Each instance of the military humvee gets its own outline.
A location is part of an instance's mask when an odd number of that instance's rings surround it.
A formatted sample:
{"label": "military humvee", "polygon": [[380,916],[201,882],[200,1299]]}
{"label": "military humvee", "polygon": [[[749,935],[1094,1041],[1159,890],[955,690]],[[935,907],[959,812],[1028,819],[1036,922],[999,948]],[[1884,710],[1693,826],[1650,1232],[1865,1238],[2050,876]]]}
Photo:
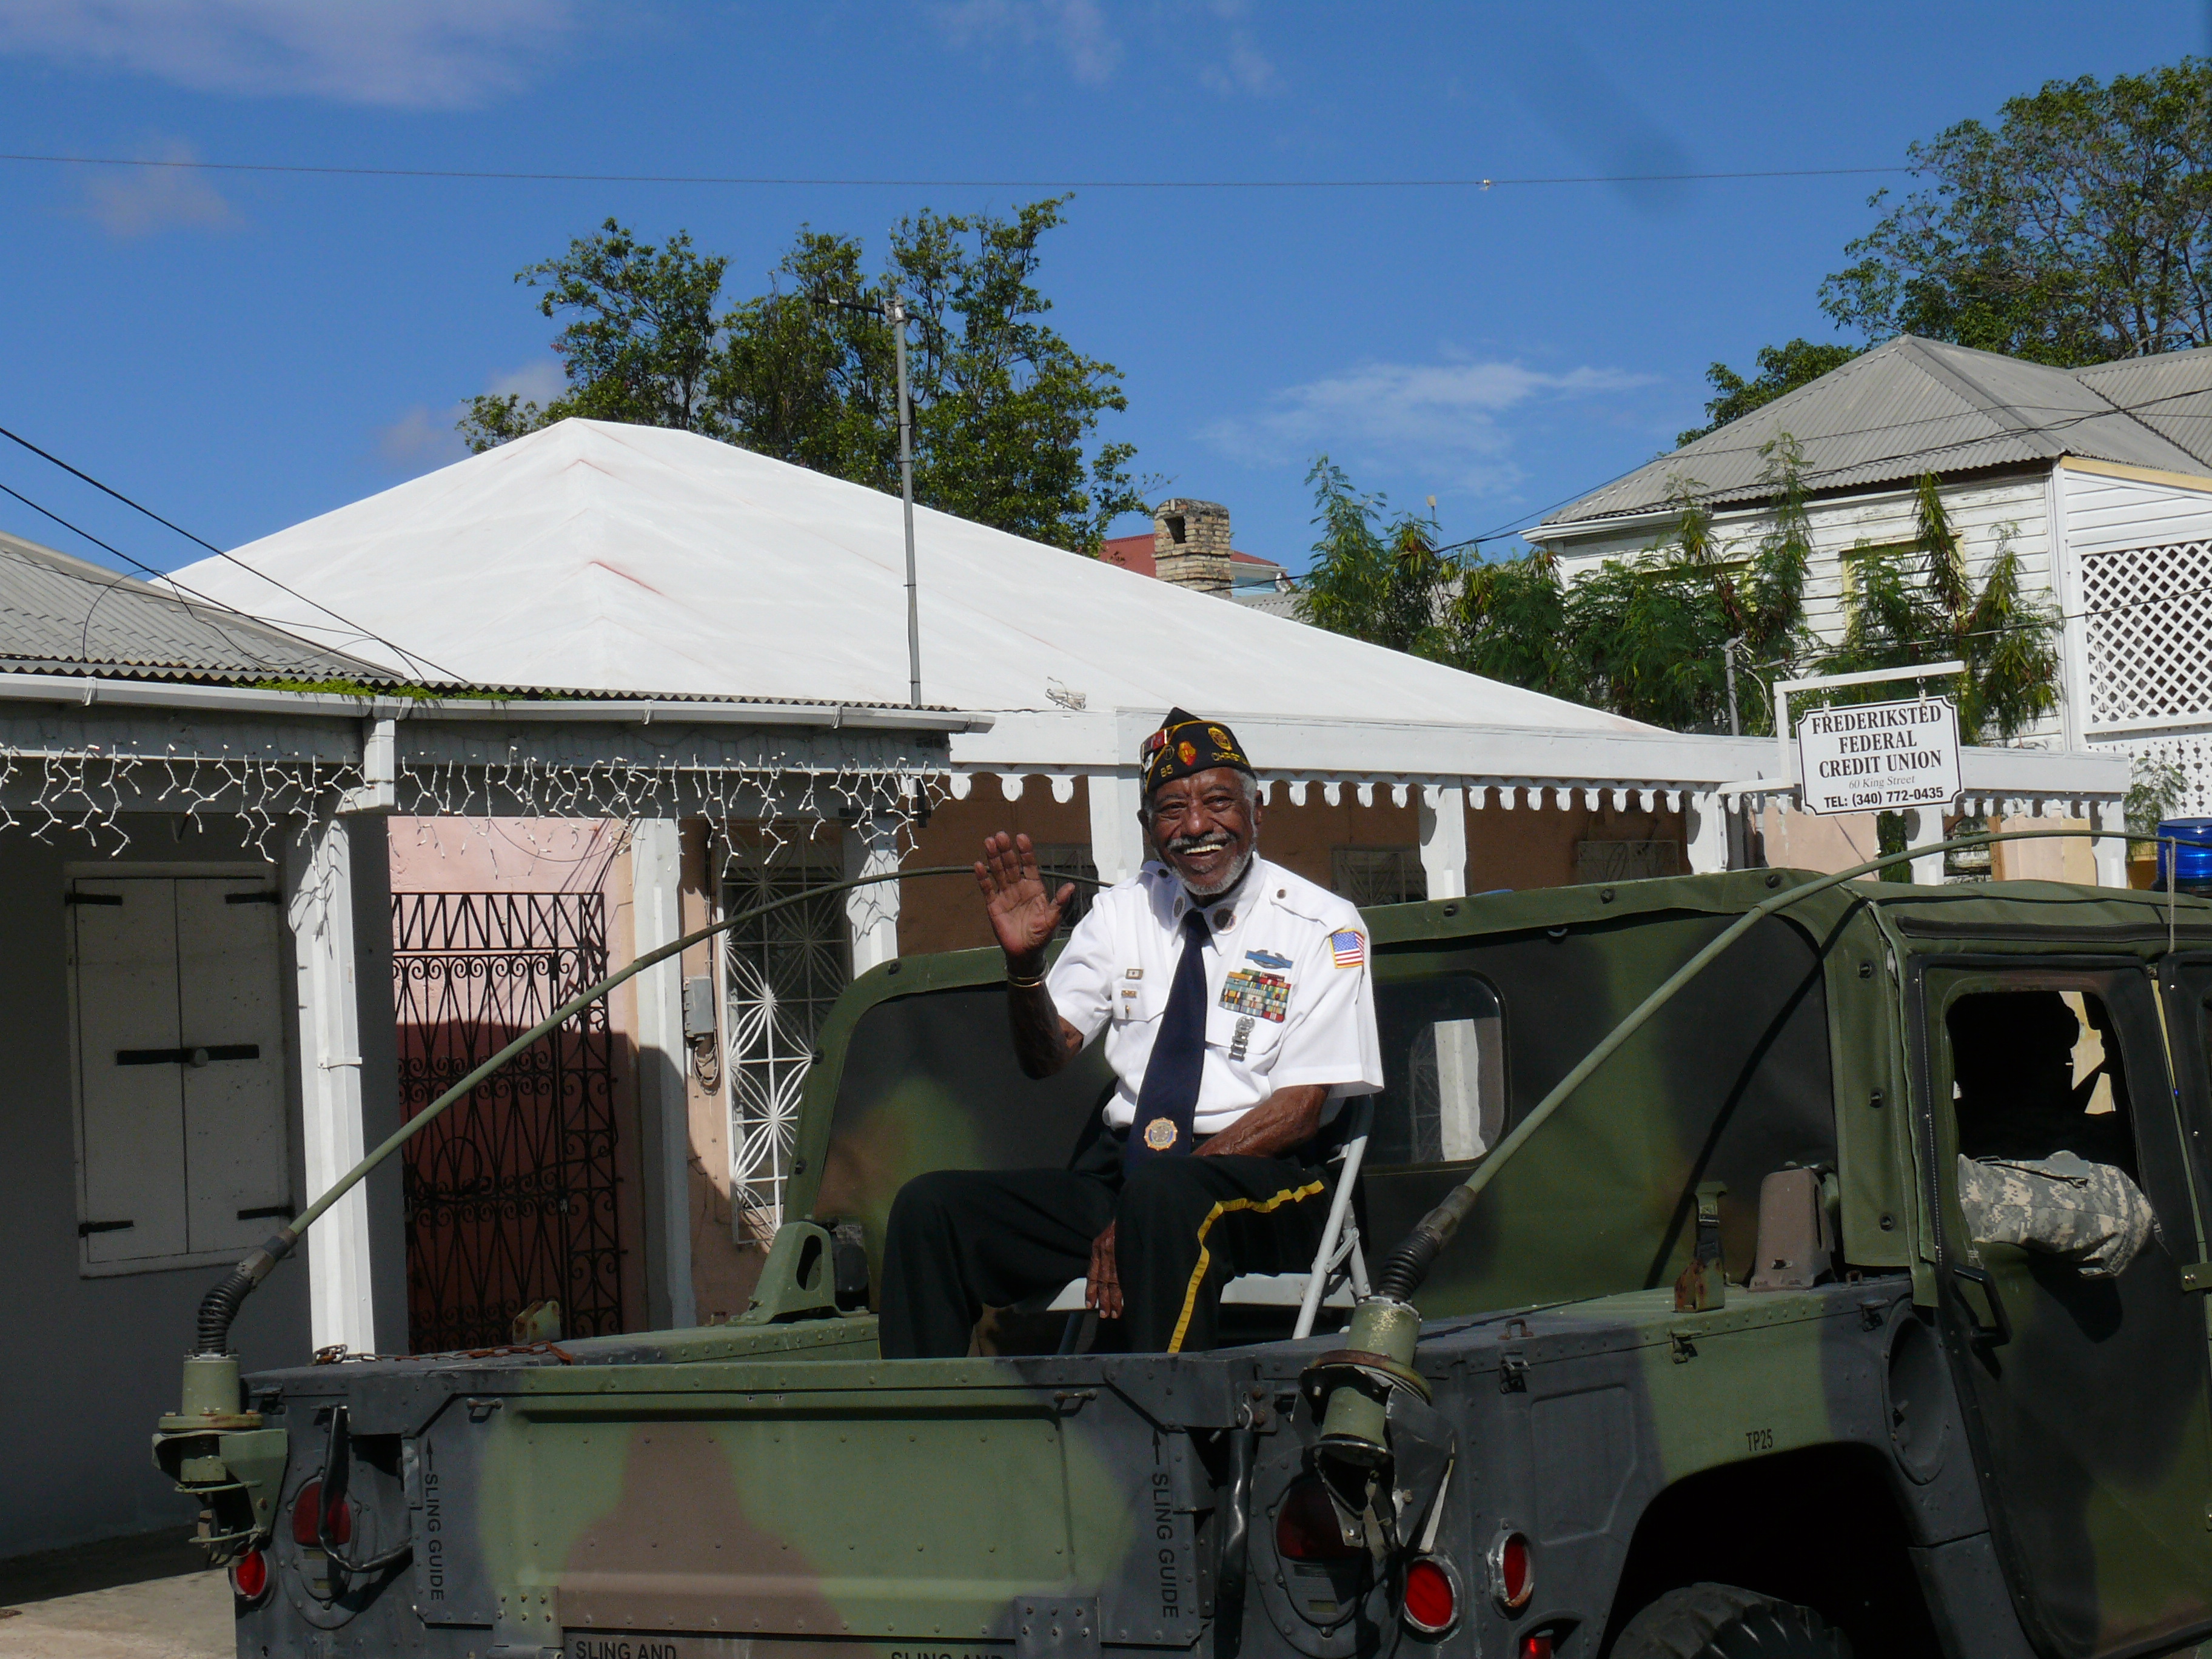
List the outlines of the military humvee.
{"label": "military humvee", "polygon": [[[1419,1291],[1415,1358],[1375,1392],[1390,1439],[1370,1508],[1328,1475],[1318,1416],[1349,1364],[1338,1311],[1299,1341],[1282,1297],[1237,1302],[1239,1346],[1182,1357],[1067,1351],[1063,1316],[1009,1315],[968,1360],[881,1361],[866,1272],[894,1192],[927,1167],[1048,1164],[1067,1158],[1107,1086],[1095,1062],[1042,1084],[1022,1079],[1009,1056],[996,952],[903,959],[865,975],[832,1013],[807,1087],[787,1214],[756,1306],[740,1323],[500,1352],[351,1361],[248,1378],[204,1525],[229,1540],[243,1659],[420,1653],[442,1659],[1164,1659],[1412,1654],[1527,1659],[1662,1654],[2128,1655],[2174,1650],[2212,1632],[2212,1387],[2203,1299],[2212,1175],[2212,902],[2035,883],[1924,889],[1860,882],[1759,920],[1592,1075],[1496,1172]],[[1389,1088],[1376,1101],[1352,1210],[1371,1252],[1396,1241],[1633,1006],[1718,933],[1796,878],[1755,871],[1392,907],[1370,913]],[[2081,1118],[2155,1206],[2160,1237],[2118,1279],[2089,1279],[2066,1260],[1968,1240],[1956,1196],[1955,1025],[1961,1001],[2055,994],[2080,1016]]]}

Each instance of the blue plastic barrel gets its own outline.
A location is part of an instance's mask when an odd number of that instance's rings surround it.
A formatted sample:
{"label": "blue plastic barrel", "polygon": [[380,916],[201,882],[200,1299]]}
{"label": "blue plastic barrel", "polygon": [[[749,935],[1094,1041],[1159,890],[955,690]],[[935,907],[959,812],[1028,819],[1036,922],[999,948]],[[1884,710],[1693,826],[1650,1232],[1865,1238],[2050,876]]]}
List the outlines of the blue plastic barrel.
{"label": "blue plastic barrel", "polygon": [[[2163,820],[2158,826],[2158,887],[2162,891],[2176,886],[2182,892],[2212,896],[2212,817],[2195,817]],[[2172,844],[2163,839],[2169,836],[2176,838]]]}

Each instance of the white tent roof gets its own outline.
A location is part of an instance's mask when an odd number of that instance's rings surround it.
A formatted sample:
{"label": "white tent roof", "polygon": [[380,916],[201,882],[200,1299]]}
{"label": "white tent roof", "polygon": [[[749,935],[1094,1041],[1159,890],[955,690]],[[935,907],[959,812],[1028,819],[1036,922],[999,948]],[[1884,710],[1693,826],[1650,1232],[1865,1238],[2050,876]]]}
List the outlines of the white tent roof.
{"label": "white tent roof", "polygon": [[[178,584],[314,639],[415,674],[392,646],[478,685],[904,703],[908,691],[901,503],[885,495],[690,433],[572,419],[175,573]],[[935,511],[916,509],[923,695],[928,703],[982,710],[1052,710],[1051,686],[1081,697],[1091,711],[1185,705],[1204,713],[1651,734],[1652,728],[1194,592]]]}

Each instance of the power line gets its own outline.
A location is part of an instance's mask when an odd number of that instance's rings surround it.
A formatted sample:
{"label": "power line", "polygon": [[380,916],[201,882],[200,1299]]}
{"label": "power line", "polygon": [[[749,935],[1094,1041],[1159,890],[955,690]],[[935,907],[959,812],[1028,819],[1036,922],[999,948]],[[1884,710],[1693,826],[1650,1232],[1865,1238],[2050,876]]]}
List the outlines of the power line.
{"label": "power line", "polygon": [[508,182],[548,182],[755,187],[787,186],[821,188],[945,188],[1238,191],[1415,189],[1491,190],[1494,188],[1586,185],[1720,181],[1883,175],[1913,172],[1908,166],[1888,166],[1593,175],[1351,179],[1091,179],[927,178],[602,173],[242,162],[27,153],[0,153],[0,161],[271,174]]}
{"label": "power line", "polygon": [[[459,681],[465,678],[412,653],[248,564],[4,427],[0,427],[0,437],[13,442],[180,536],[263,580],[353,630],[357,637],[374,641],[395,653],[419,676],[426,668],[449,679]],[[76,528],[42,508],[36,509],[73,530]],[[88,536],[85,538],[106,548],[106,544]],[[161,580],[173,580],[158,572],[152,572]],[[211,605],[221,603],[196,595]]]}

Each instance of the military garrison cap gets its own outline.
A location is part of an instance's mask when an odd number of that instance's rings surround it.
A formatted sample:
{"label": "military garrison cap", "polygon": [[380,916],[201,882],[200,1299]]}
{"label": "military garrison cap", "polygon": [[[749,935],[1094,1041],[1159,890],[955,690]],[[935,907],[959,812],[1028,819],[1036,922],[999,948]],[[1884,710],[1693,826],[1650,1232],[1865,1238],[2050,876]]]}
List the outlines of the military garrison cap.
{"label": "military garrison cap", "polygon": [[1169,711],[1161,727],[1145,740],[1141,753],[1145,790],[1147,796],[1165,782],[1219,767],[1227,767],[1256,776],[1231,731],[1220,723],[1202,720],[1178,707]]}

